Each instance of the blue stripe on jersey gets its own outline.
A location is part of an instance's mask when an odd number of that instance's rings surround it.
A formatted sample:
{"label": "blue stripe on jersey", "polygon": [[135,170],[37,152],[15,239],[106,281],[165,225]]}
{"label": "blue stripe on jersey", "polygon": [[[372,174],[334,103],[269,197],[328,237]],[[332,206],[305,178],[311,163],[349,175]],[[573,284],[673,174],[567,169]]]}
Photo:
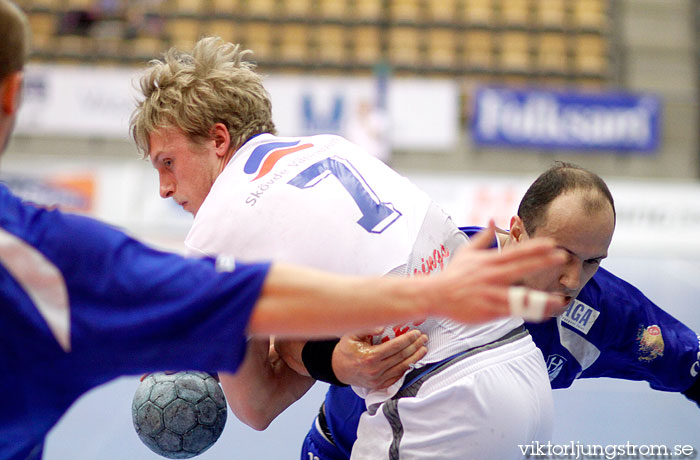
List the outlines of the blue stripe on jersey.
{"label": "blue stripe on jersey", "polygon": [[297,141],[291,142],[274,142],[262,144],[254,149],[244,166],[244,173],[251,174],[257,171],[266,155],[271,151],[278,148],[289,147],[297,145],[301,141]]}

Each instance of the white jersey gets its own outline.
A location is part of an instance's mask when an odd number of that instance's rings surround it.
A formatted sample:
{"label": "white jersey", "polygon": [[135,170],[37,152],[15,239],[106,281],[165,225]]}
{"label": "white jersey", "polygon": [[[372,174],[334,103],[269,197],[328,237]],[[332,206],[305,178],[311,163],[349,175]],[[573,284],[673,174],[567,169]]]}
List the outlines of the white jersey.
{"label": "white jersey", "polygon": [[[457,248],[468,240],[451,220],[431,199],[408,180],[345,139],[331,135],[292,138],[262,134],[253,138],[237,151],[217,179],[198,212],[185,242],[188,252],[202,254],[235,254],[238,259],[267,259],[305,265],[339,273],[361,275],[428,275],[444,269]],[[416,328],[428,335],[427,354],[417,365],[439,361],[455,353],[496,340],[523,322],[518,319],[501,320],[478,326],[469,326],[439,318],[428,318],[420,323],[387,327],[374,341],[381,341]],[[377,392],[358,391],[370,404],[390,398],[401,385],[401,380],[389,389]]]}

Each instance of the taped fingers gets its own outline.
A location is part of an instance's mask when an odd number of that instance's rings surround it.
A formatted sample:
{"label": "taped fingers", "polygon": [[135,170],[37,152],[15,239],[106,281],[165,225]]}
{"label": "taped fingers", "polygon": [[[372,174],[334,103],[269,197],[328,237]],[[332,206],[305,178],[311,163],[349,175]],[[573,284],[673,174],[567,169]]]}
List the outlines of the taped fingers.
{"label": "taped fingers", "polygon": [[547,303],[550,297],[547,293],[530,289],[522,286],[511,286],[508,290],[508,298],[509,308],[512,315],[520,317],[528,321],[541,321],[546,318]]}

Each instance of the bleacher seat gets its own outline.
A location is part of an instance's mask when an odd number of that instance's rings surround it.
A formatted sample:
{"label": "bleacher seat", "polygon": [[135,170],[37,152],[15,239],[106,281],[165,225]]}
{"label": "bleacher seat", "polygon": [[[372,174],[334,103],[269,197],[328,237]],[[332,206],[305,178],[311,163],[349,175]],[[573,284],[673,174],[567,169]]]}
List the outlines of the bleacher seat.
{"label": "bleacher seat", "polygon": [[256,17],[263,18],[268,18],[273,17],[278,13],[277,2],[274,0],[249,0],[245,3],[246,7],[246,13]]}
{"label": "bleacher seat", "polygon": [[391,19],[394,21],[407,22],[415,22],[421,19],[421,4],[419,0],[389,0],[389,7]]}
{"label": "bleacher seat", "polygon": [[173,8],[179,13],[192,14],[198,14],[205,13],[206,0],[174,0]]}
{"label": "bleacher seat", "polygon": [[536,40],[535,55],[536,53],[536,70],[540,72],[554,72],[563,73],[567,71],[568,65],[568,37],[565,33],[551,32],[540,34]]}
{"label": "bleacher seat", "polygon": [[343,18],[347,15],[347,0],[318,0],[318,12],[322,18],[335,19],[339,20]]}
{"label": "bleacher seat", "polygon": [[607,4],[605,0],[576,0],[572,5],[572,24],[576,27],[599,30],[604,30],[607,26]]}
{"label": "bleacher seat", "polygon": [[49,52],[55,45],[54,40],[57,29],[57,17],[55,14],[40,12],[42,13],[32,13],[28,15],[29,22],[32,33],[32,47],[35,52],[42,53]]}
{"label": "bleacher seat", "polygon": [[321,62],[325,64],[329,63],[336,64],[346,63],[347,59],[346,32],[345,27],[341,25],[324,25],[317,28],[318,56]]}
{"label": "bleacher seat", "polygon": [[383,12],[382,2],[375,0],[355,0],[354,3],[353,8],[351,8],[352,16],[356,19],[371,21],[375,21],[382,18]]}
{"label": "bleacher seat", "polygon": [[427,52],[426,57],[428,62],[434,66],[449,68],[456,65],[456,38],[454,30],[446,28],[432,28],[427,31]]}
{"label": "bleacher seat", "polygon": [[[156,37],[141,36],[127,41],[123,44],[122,49],[132,57],[146,58],[147,59],[156,58],[163,54],[168,48],[167,44],[163,39]],[[185,45],[184,41],[181,45]]]}
{"label": "bleacher seat", "polygon": [[308,29],[305,24],[291,23],[280,25],[280,48],[279,52],[281,61],[286,62],[294,62],[298,63],[307,62],[309,55],[308,34]]}
{"label": "bleacher seat", "polygon": [[486,30],[468,30],[464,33],[463,44],[464,61],[470,68],[483,69],[488,69],[493,67],[494,63],[494,43],[493,32]]}
{"label": "bleacher seat", "polygon": [[428,19],[433,21],[442,22],[454,22],[456,18],[457,6],[457,0],[428,0],[426,3]]}
{"label": "bleacher seat", "polygon": [[359,65],[373,65],[381,59],[381,41],[379,29],[373,26],[359,26],[349,29],[348,34],[352,52],[352,60]]}
{"label": "bleacher seat", "polygon": [[468,24],[491,24],[494,20],[494,0],[464,0],[463,14],[465,22]]}
{"label": "bleacher seat", "polygon": [[574,64],[575,71],[585,73],[604,74],[607,70],[607,43],[603,36],[596,34],[577,35],[573,40],[574,44],[573,48]]}
{"label": "bleacher seat", "polygon": [[508,31],[500,34],[499,39],[499,64],[501,69],[518,72],[526,72],[530,70],[531,59],[530,58],[530,36],[527,32],[517,31]]}
{"label": "bleacher seat", "polygon": [[270,61],[275,58],[274,39],[274,30],[275,26],[270,22],[258,21],[246,23],[243,28],[242,41],[244,47],[253,50],[253,59],[256,61]]}
{"label": "bleacher seat", "polygon": [[312,6],[313,0],[282,0],[281,10],[283,14],[288,17],[299,18],[307,18],[312,12]]}
{"label": "bleacher seat", "polygon": [[389,36],[389,59],[392,64],[403,66],[416,66],[420,63],[419,50],[419,32],[417,28],[404,26],[405,27],[394,27],[390,29]]}
{"label": "bleacher seat", "polygon": [[530,23],[530,4],[529,0],[501,0],[500,7],[500,20],[502,24],[524,26]]}
{"label": "bleacher seat", "polygon": [[243,8],[243,0],[210,0],[210,11],[215,14],[222,15],[236,15],[244,13]]}
{"label": "bleacher seat", "polygon": [[166,23],[165,29],[167,34],[170,38],[172,45],[178,48],[187,50],[192,48],[193,46],[200,37],[200,21],[192,18],[183,18],[175,17],[169,19]]}
{"label": "bleacher seat", "polygon": [[560,29],[564,29],[567,25],[568,22],[566,4],[570,0],[538,0],[533,3],[534,9],[534,22],[539,26]]}
{"label": "bleacher seat", "polygon": [[72,35],[65,35],[54,38],[56,39],[58,48],[62,54],[66,54],[78,57],[81,55],[87,55],[92,53],[93,40],[89,37]]}

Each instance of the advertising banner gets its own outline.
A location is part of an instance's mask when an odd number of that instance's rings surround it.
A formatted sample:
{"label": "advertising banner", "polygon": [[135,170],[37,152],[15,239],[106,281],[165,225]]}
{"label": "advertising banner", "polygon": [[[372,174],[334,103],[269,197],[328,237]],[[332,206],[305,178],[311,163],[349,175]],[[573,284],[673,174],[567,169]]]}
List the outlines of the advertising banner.
{"label": "advertising banner", "polygon": [[515,89],[484,87],[475,92],[471,130],[474,143],[478,146],[491,146],[548,149],[585,150],[596,150],[651,153],[658,149],[660,140],[661,103],[657,97],[647,94],[637,94],[618,92],[560,92],[541,89]]}
{"label": "advertising banner", "polygon": [[[459,89],[454,81],[446,79],[394,78],[382,85],[373,77],[345,77],[302,75],[265,75],[264,84],[272,99],[273,119],[281,136],[297,136],[319,134],[339,134],[362,145],[362,139],[376,137],[378,142],[386,142],[386,148],[444,152],[457,146],[459,131]],[[139,97],[137,91],[139,71],[131,69],[71,66],[29,65],[26,71],[24,101],[18,117],[16,132],[31,135],[52,135],[88,138],[128,139],[129,118]],[[378,116],[364,108],[368,105],[381,111],[381,122],[365,123]],[[364,132],[358,134],[358,128],[364,127]]]}

